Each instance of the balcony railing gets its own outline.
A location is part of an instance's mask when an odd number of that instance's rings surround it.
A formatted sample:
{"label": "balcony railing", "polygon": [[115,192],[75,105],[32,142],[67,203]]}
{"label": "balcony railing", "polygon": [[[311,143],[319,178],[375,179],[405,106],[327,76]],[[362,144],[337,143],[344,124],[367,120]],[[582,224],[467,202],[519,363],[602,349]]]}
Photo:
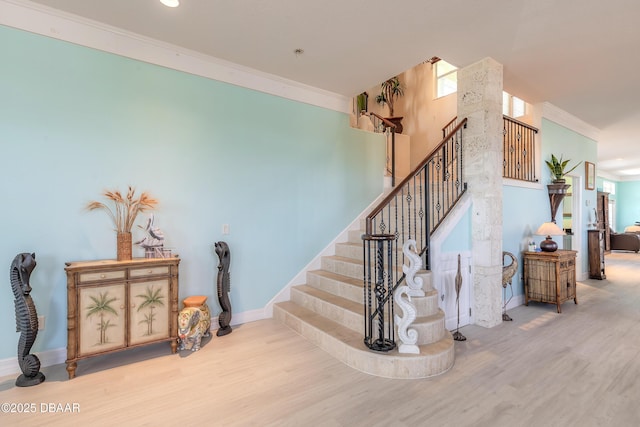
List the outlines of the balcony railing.
{"label": "balcony railing", "polygon": [[504,126],[503,135],[503,147],[504,151],[503,160],[503,177],[513,179],[531,182],[537,182],[536,169],[535,138],[535,134],[539,131],[536,128],[507,116],[503,116],[503,122]]}

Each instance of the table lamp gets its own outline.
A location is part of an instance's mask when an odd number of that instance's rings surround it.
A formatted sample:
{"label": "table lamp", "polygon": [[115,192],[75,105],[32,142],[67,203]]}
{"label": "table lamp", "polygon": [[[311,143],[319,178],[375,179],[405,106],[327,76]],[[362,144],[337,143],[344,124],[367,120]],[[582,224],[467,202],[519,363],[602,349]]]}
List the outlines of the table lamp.
{"label": "table lamp", "polygon": [[538,229],[535,234],[540,235],[546,236],[546,239],[540,242],[540,247],[541,251],[548,252],[553,252],[557,250],[558,246],[556,242],[552,240],[551,236],[563,235],[567,234],[563,230],[558,227],[554,222],[544,222]]}

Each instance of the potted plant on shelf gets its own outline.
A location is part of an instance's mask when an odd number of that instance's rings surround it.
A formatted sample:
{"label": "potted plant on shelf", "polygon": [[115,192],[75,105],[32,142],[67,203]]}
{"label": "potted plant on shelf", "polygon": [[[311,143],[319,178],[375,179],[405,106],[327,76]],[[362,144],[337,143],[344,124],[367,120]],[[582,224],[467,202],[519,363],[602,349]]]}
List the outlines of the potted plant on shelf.
{"label": "potted plant on shelf", "polygon": [[553,177],[552,184],[547,185],[550,200],[551,216],[551,222],[555,222],[556,213],[559,205],[567,193],[568,189],[570,185],[565,183],[565,176],[576,168],[580,163],[577,164],[570,169],[566,169],[570,160],[563,160],[562,156],[558,159],[555,155],[551,154],[551,161],[545,160],[546,163]]}
{"label": "potted plant on shelf", "polygon": [[381,105],[388,104],[390,116],[386,119],[396,124],[396,132],[401,133],[403,131],[401,122],[403,117],[394,117],[394,104],[396,99],[404,95],[404,88],[397,75],[381,83],[381,93],[376,98],[376,102]]}
{"label": "potted plant on shelf", "polygon": [[580,162],[567,171],[566,168],[570,160],[563,160],[562,156],[558,159],[553,153],[551,156],[551,161],[545,160],[546,163],[553,177],[553,184],[565,184],[565,176],[576,168],[580,163]]}

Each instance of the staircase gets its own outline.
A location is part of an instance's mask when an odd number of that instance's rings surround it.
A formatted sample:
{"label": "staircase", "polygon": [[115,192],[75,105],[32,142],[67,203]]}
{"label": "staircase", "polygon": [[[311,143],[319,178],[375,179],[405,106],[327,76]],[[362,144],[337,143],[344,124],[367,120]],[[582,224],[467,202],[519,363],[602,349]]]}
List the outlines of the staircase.
{"label": "staircase", "polygon": [[422,275],[426,297],[413,298],[419,316],[411,326],[418,331],[420,354],[400,354],[397,348],[386,353],[376,352],[368,349],[363,340],[364,327],[362,237],[365,231],[363,219],[361,229],[349,231],[348,242],[336,244],[334,256],[322,257],[321,269],[308,272],[306,284],[291,288],[291,300],[274,305],[274,317],[349,366],[366,373],[387,378],[406,379],[431,377],[445,372],[454,365],[454,348],[452,336],[444,327],[444,314],[438,307],[438,295],[431,285],[431,273],[423,270]]}
{"label": "staircase", "polygon": [[430,236],[444,220],[466,190],[462,177],[463,163],[463,146],[462,131],[466,126],[467,119],[463,119],[453,127],[438,146],[361,221],[359,230],[349,230],[347,242],[335,244],[335,255],[322,257],[320,270],[308,271],[305,284],[291,288],[290,300],[274,304],[274,317],[349,366],[369,374],[389,378],[406,379],[431,377],[445,372],[453,366],[454,360],[453,336],[445,329],[445,316],[438,306],[438,296],[432,285],[431,272],[420,271],[416,277],[422,277],[425,296],[411,298],[418,315],[409,328],[418,331],[419,354],[399,353],[398,348],[401,343],[394,339],[398,335],[392,314],[405,315],[394,304],[392,292],[405,282],[403,270],[405,259],[401,249],[405,242],[412,241],[419,247],[418,252],[428,270]]}

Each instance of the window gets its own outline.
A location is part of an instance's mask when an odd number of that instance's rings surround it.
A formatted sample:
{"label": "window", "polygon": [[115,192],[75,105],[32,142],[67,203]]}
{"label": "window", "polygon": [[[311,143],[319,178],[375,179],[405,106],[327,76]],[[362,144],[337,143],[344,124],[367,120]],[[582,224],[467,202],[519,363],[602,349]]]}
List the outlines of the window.
{"label": "window", "polygon": [[503,114],[513,118],[524,116],[526,113],[526,104],[523,100],[503,91]]}
{"label": "window", "polygon": [[443,60],[440,60],[434,63],[434,67],[437,85],[436,92],[436,97],[438,98],[457,92],[457,68]]}
{"label": "window", "polygon": [[603,191],[608,193],[611,195],[615,195],[615,192],[616,188],[615,183],[607,180],[603,180]]}

